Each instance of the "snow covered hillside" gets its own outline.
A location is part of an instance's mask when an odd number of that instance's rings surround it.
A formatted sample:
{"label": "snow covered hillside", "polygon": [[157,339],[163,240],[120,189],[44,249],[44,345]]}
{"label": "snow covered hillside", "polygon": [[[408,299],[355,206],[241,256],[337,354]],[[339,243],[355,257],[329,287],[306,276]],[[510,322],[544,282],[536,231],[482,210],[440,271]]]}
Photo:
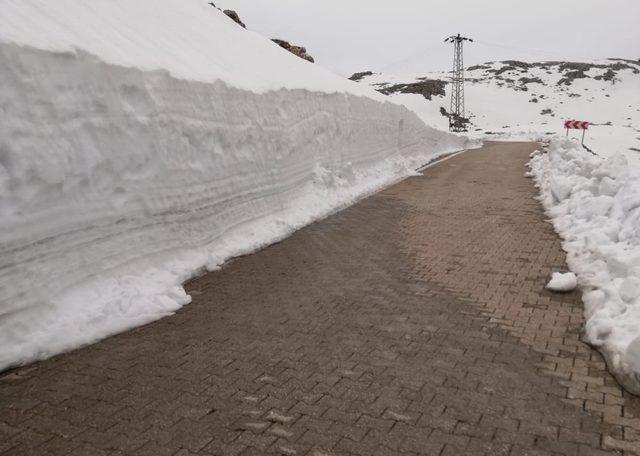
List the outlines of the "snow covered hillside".
{"label": "snow covered hillside", "polygon": [[[605,154],[623,150],[629,158],[640,163],[640,61],[612,59],[585,63],[565,62],[530,62],[512,61],[492,62],[468,68],[465,72],[465,94],[466,114],[470,121],[469,135],[490,139],[544,139],[556,134],[564,135],[563,120],[570,119],[589,121],[595,124],[586,133],[585,144],[597,152]],[[358,81],[383,91],[395,100],[414,110],[427,124],[447,130],[448,120],[440,109],[449,110],[449,72],[404,75],[374,74],[361,77]],[[580,132],[572,131],[569,136],[579,137]]]}
{"label": "snow covered hillside", "polygon": [[441,154],[465,147],[465,140],[427,127],[415,114],[365,86],[348,81],[291,54],[268,39],[244,29],[205,1],[157,0],[152,4],[127,0],[0,0],[0,107],[3,116],[0,133],[0,369],[56,353],[170,314],[191,300],[180,284],[205,268],[213,269],[229,258],[264,246],[376,189],[410,175],[416,167]]}

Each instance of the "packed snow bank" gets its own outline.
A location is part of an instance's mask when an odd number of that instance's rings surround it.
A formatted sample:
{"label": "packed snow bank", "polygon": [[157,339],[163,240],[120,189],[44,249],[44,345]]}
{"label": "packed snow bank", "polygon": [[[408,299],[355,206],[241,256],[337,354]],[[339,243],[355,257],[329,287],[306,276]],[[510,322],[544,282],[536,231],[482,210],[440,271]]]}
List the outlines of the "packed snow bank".
{"label": "packed snow bank", "polygon": [[640,170],[630,166],[624,154],[613,154],[606,159],[591,155],[570,140],[552,141],[548,153],[536,153],[530,161],[531,171],[541,191],[541,199],[558,232],[562,236],[569,266],[577,275],[584,292],[586,327],[586,339],[603,352],[611,369],[622,384],[634,394],[640,394]]}
{"label": "packed snow bank", "polygon": [[563,273],[559,272],[555,272],[552,274],[552,278],[547,284],[546,288],[552,291],[562,292],[566,292],[574,290],[577,286],[577,279],[576,275],[572,272]]}
{"label": "packed snow bank", "polygon": [[191,300],[180,284],[204,269],[214,269],[231,256],[248,253],[383,186],[412,174],[416,167],[442,154],[465,147],[465,140],[429,128],[403,106],[378,101],[379,96],[357,96],[372,91],[340,79],[239,27],[213,8],[172,0],[155,1],[152,8],[142,8],[139,2],[119,1],[0,2],[0,108],[3,112],[0,137],[0,369],[63,351],[170,314]]}

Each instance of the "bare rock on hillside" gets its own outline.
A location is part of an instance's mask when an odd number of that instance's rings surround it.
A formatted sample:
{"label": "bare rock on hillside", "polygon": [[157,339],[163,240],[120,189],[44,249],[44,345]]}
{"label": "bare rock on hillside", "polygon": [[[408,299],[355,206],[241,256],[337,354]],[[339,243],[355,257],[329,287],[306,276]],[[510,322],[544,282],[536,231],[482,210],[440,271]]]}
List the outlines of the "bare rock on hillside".
{"label": "bare rock on hillside", "polygon": [[515,67],[521,70],[527,70],[534,67],[536,63],[530,63],[514,60],[506,60],[501,62],[503,64]]}
{"label": "bare rock on hillside", "polygon": [[[490,62],[468,68],[468,70],[484,69],[487,73],[492,74],[495,79],[503,79],[503,74],[507,73],[512,75],[517,72],[525,73],[534,68],[546,70],[547,74],[559,73],[561,77],[557,84],[561,86],[571,86],[574,80],[593,77],[598,80],[602,80],[615,82],[617,73],[623,70],[629,70],[636,74],[640,73],[640,60],[637,61],[629,59],[608,59],[610,63],[590,63],[578,62],[550,61],[530,63],[513,60],[507,60],[499,62],[493,63],[494,68]],[[518,87],[513,87],[517,90],[523,90],[523,87],[529,82],[539,82],[532,78],[525,78],[531,81],[524,82]],[[594,69],[603,70],[602,73],[596,76],[590,76],[588,72]],[[496,63],[502,64],[497,66]]]}
{"label": "bare rock on hillside", "polygon": [[486,70],[491,69],[491,66],[487,64],[479,64],[481,65],[476,65],[468,67],[466,70],[467,71],[473,71],[483,69],[481,70]]}
{"label": "bare rock on hillside", "polygon": [[244,28],[246,28],[246,26],[241,20],[238,14],[233,10],[223,10],[224,14],[228,16],[230,18],[235,22]]}
{"label": "bare rock on hillside", "polygon": [[445,96],[445,87],[447,83],[446,81],[424,78],[418,82],[397,84],[377,89],[381,93],[388,95],[394,93],[401,93],[418,94],[423,95],[424,99],[431,100],[432,95]]}
{"label": "bare rock on hillside", "polygon": [[540,78],[536,77],[523,77],[518,80],[520,84],[524,85],[532,83],[544,84],[544,83]]}
{"label": "bare rock on hillside", "polygon": [[557,85],[571,85],[574,79],[583,79],[589,77],[584,73],[590,70],[593,66],[588,63],[566,62],[559,65],[558,72],[564,72],[564,76],[558,81]]}
{"label": "bare rock on hillside", "polygon": [[532,68],[533,64],[528,63],[519,61],[511,60],[507,60],[505,61],[501,61],[503,67],[496,69],[489,69],[488,72],[493,73],[497,76],[509,71],[514,71],[527,72],[528,68]]}
{"label": "bare rock on hillside", "polygon": [[616,79],[615,77],[617,73],[611,68],[608,68],[606,72],[600,75],[594,77],[595,80],[598,80],[613,81]]}
{"label": "bare rock on hillside", "polygon": [[365,77],[373,75],[373,72],[371,71],[366,71],[362,72],[355,73],[351,76],[349,78],[350,80],[355,81],[359,81]]}
{"label": "bare rock on hillside", "polygon": [[273,42],[277,44],[284,49],[301,58],[310,62],[315,62],[314,58],[308,54],[306,48],[302,46],[293,45],[288,42],[284,40],[278,39],[272,39]]}

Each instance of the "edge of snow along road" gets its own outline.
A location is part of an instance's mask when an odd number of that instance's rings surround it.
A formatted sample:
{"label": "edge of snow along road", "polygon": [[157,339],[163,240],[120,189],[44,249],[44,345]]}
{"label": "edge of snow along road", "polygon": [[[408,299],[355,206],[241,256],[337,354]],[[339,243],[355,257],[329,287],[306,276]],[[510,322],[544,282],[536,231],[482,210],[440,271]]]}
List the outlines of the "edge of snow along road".
{"label": "edge of snow along road", "polygon": [[481,148],[483,144],[483,140],[475,140],[470,143],[466,148],[461,150],[446,154],[441,158],[435,159],[427,163],[416,170],[417,173],[420,173],[425,170],[438,164],[448,160],[456,156],[466,152],[474,149]]}
{"label": "edge of snow along road", "polygon": [[540,192],[539,198],[556,231],[562,239],[569,267],[578,276],[578,283],[583,293],[585,324],[585,341],[598,349],[603,354],[610,370],[624,387],[633,394],[640,395],[640,171],[630,166],[623,153],[615,153],[605,158],[589,154],[574,141],[563,139],[551,140],[547,153],[539,151],[534,152],[528,165]]}

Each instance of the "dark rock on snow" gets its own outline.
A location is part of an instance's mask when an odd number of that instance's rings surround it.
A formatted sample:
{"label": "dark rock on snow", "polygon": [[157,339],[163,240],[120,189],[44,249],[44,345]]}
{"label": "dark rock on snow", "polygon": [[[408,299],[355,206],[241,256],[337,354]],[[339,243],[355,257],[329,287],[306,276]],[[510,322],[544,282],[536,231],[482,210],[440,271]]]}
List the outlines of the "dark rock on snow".
{"label": "dark rock on snow", "polygon": [[594,77],[595,80],[599,80],[612,81],[614,80],[617,73],[612,69],[610,67],[605,73]]}
{"label": "dark rock on snow", "polygon": [[[295,46],[286,41],[278,39],[271,40],[276,43],[283,48],[287,50],[297,56],[307,61],[314,62],[314,58],[307,53],[306,48],[299,46]],[[232,10],[225,10],[222,12],[239,25],[244,28],[246,28],[246,26],[242,21],[236,11]],[[209,6],[210,5],[219,10],[221,9],[217,7],[213,2],[209,2]]]}
{"label": "dark rock on snow", "polygon": [[349,79],[353,81],[359,81],[364,77],[373,75],[373,72],[369,71],[366,71],[362,72],[354,73]]}
{"label": "dark rock on snow", "polygon": [[412,83],[397,84],[379,89],[376,90],[386,95],[393,93],[401,93],[420,94],[428,100],[431,100],[432,95],[445,96],[445,88],[447,81],[424,79],[420,81]]}
{"label": "dark rock on snow", "polygon": [[246,26],[241,20],[238,14],[233,10],[223,10],[224,14],[228,16],[230,18],[235,22],[244,28],[246,28]]}
{"label": "dark rock on snow", "polygon": [[523,77],[518,80],[522,85],[525,85],[531,83],[535,83],[544,84],[542,80],[540,78],[536,77]]}
{"label": "dark rock on snow", "polygon": [[288,42],[284,40],[278,39],[272,39],[273,42],[277,44],[284,49],[301,58],[310,62],[315,62],[314,58],[308,54],[306,48],[301,46],[292,45]]}
{"label": "dark rock on snow", "polygon": [[486,64],[481,64],[483,65],[475,65],[467,68],[466,71],[472,71],[482,69],[486,70],[491,68],[491,66]]}

